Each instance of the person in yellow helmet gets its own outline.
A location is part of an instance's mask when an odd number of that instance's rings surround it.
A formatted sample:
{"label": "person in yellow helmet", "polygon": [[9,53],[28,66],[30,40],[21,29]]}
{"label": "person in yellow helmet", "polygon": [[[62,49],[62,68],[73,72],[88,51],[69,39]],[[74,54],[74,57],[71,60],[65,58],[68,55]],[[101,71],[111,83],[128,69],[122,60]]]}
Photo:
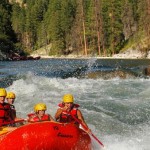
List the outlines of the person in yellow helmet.
{"label": "person in yellow helmet", "polygon": [[14,123],[13,122],[11,126],[18,126],[23,125],[24,120],[23,122],[24,119],[20,118],[19,119],[16,115],[16,110],[14,105],[13,104],[16,98],[16,94],[13,92],[7,92],[7,94],[6,99],[8,104],[10,105],[11,109],[10,115],[11,119]]}
{"label": "person in yellow helmet", "polygon": [[84,118],[80,110],[78,109],[79,105],[74,103],[74,98],[72,94],[65,94],[63,97],[62,101],[59,105],[58,103],[59,108],[58,108],[56,113],[55,116],[56,121],[63,123],[72,123],[78,126],[78,128],[80,123],[84,126],[85,126],[86,129],[89,133],[90,131],[90,130],[87,125],[85,121],[84,122]]}
{"label": "person in yellow helmet", "polygon": [[10,104],[9,104],[5,102],[5,97],[6,99],[7,94],[6,90],[4,88],[0,88],[0,135],[14,130],[17,128],[12,126],[14,125],[14,122],[12,119],[11,114],[11,108]]}
{"label": "person in yellow helmet", "polygon": [[34,111],[35,113],[28,114],[29,120],[28,118],[28,122],[32,122],[47,121],[54,121],[54,120],[50,114],[46,114],[45,112],[47,109],[46,104],[42,103],[39,103],[34,106]]}
{"label": "person in yellow helmet", "polygon": [[7,94],[6,98],[8,102],[8,103],[12,105],[14,103],[16,96],[14,92],[7,92]]}
{"label": "person in yellow helmet", "polygon": [[10,115],[11,111],[11,108],[9,104],[5,102],[5,97],[6,99],[7,94],[6,90],[4,88],[0,88],[0,126],[9,125],[7,124],[11,123],[12,119],[11,118],[11,113]]}
{"label": "person in yellow helmet", "polygon": [[11,110],[11,116],[12,120],[15,120],[16,118],[16,110],[14,105],[13,104],[15,100],[16,96],[14,92],[7,92],[6,101],[7,99],[8,104],[10,104]]}

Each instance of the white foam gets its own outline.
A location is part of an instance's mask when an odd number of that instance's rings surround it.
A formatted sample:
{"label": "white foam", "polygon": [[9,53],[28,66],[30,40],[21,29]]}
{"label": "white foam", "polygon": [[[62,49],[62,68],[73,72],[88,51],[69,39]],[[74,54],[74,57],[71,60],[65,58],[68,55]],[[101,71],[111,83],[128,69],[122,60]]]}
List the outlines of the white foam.
{"label": "white foam", "polygon": [[[51,78],[37,76],[29,72],[24,78],[14,81],[12,85],[7,88],[7,91],[14,91],[17,96],[15,103],[17,111],[17,115],[25,118],[27,114],[33,111],[33,106],[39,102],[43,102],[47,104],[47,112],[54,116],[57,108],[57,104],[62,101],[62,96],[66,93],[71,93],[75,96],[75,101],[81,105],[80,108],[83,114],[86,121],[89,125],[94,133],[102,142],[106,147],[107,150],[150,150],[150,143],[149,145],[150,137],[150,126],[148,121],[150,120],[149,103],[150,98],[149,95],[150,87],[149,89],[150,80],[140,80],[136,79],[123,80],[119,79],[115,80],[105,80],[99,79],[95,80],[89,79],[85,79],[67,78],[69,79]],[[143,116],[147,118],[147,123],[144,121],[136,125],[128,123],[128,116],[132,119],[137,118],[139,113],[143,113]],[[94,150],[98,150],[99,146],[94,140],[93,145]],[[130,113],[135,109],[134,114]]]}

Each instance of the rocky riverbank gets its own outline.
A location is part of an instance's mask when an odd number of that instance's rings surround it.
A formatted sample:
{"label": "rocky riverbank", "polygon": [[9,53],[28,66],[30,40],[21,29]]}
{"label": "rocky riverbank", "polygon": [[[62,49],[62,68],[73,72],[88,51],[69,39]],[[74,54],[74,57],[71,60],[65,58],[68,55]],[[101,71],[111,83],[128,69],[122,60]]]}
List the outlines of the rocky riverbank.
{"label": "rocky riverbank", "polygon": [[3,53],[0,51],[0,60],[2,61],[3,60],[14,61],[27,60],[37,60],[41,58],[40,56],[35,57],[31,56],[21,55],[17,53],[11,53],[7,54],[7,55]]}
{"label": "rocky riverbank", "polygon": [[112,57],[115,58],[130,58],[137,59],[135,58],[140,59],[150,59],[150,51],[143,51],[136,49],[138,50],[131,49],[129,49],[123,52],[118,53],[120,54],[116,54]]}
{"label": "rocky riverbank", "polygon": [[[99,58],[103,59],[108,58],[114,59],[118,58],[125,59],[150,59],[150,51],[146,52],[145,52],[138,50],[128,49],[130,50],[128,50],[124,52],[122,52],[118,54],[116,54],[111,57],[107,57],[91,56],[75,55],[70,54],[70,55],[54,56],[48,56],[45,51],[45,54],[44,52],[40,52],[36,51],[36,53],[34,52],[35,53],[31,53],[31,57],[35,57],[48,58],[82,58],[80,59],[84,58],[82,59],[89,58]],[[17,55],[19,54],[14,55],[14,53],[12,57],[8,56],[0,51],[0,60],[13,60],[13,58],[17,58],[21,57]]]}

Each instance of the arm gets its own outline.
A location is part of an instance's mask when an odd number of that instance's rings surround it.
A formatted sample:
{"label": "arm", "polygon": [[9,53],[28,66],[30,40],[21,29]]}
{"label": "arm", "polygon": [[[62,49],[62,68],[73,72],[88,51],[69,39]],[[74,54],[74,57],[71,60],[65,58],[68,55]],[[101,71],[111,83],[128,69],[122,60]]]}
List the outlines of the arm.
{"label": "arm", "polygon": [[57,111],[55,115],[56,122],[58,120],[63,110],[60,108],[58,109],[57,110]]}
{"label": "arm", "polygon": [[[88,126],[84,120],[84,118],[80,110],[78,110],[77,113],[78,118],[81,122],[81,126],[83,123],[83,127],[87,132],[91,132],[91,131]],[[85,125],[86,128],[84,128]]]}
{"label": "arm", "polygon": [[10,112],[10,117],[12,121],[13,119],[13,122],[16,118],[16,110],[15,109],[11,109]]}
{"label": "arm", "polygon": [[37,115],[33,113],[31,114],[29,114],[28,117],[27,121],[29,122],[33,122],[31,123],[35,122],[34,119],[34,117],[37,117]]}
{"label": "arm", "polygon": [[35,117],[31,116],[28,118],[28,122],[34,122],[33,118]]}
{"label": "arm", "polygon": [[61,108],[58,108],[56,113],[55,116],[56,122],[58,120],[60,116],[63,111],[69,112],[70,111],[70,107],[66,106],[65,106]]}

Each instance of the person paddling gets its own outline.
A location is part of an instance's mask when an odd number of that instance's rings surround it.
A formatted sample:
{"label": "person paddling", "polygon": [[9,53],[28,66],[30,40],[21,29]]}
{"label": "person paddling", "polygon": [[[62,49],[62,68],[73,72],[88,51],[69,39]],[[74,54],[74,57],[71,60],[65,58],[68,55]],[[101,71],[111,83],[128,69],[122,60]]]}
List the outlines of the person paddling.
{"label": "person paddling", "polygon": [[72,94],[65,94],[63,97],[63,98],[62,102],[58,105],[60,107],[57,110],[56,114],[55,115],[56,122],[57,121],[61,123],[72,123],[78,126],[79,128],[79,122],[82,122],[80,123],[86,127],[85,131],[86,130],[88,132],[92,131],[88,128],[88,127],[80,110],[78,109],[79,105],[74,103],[74,98]]}
{"label": "person paddling", "polygon": [[7,92],[6,101],[7,99],[8,104],[10,104],[11,110],[11,119],[14,120],[16,119],[16,110],[14,105],[13,104],[15,100],[16,96],[15,93],[11,92]]}
{"label": "person paddling", "polygon": [[8,125],[10,122],[10,125],[12,120],[11,117],[11,113],[10,115],[11,111],[11,108],[9,104],[5,102],[5,97],[6,99],[7,94],[6,90],[4,88],[0,88],[0,126]]}
{"label": "person paddling", "polygon": [[10,112],[11,114],[11,109],[10,104],[9,104],[5,102],[5,97],[6,99],[7,94],[6,90],[4,88],[0,88],[0,135],[4,133],[6,133],[10,131],[12,131],[16,129],[16,127],[11,127],[13,123],[12,118],[11,120],[11,116]]}
{"label": "person paddling", "polygon": [[16,98],[16,94],[13,92],[7,92],[7,94],[6,98],[7,102],[10,106],[11,109],[10,114],[11,119],[14,123],[13,122],[12,126],[18,126],[23,125],[24,119],[20,118],[19,119],[16,115],[16,110],[14,105],[13,104]]}
{"label": "person paddling", "polygon": [[28,114],[28,118],[29,116],[28,121],[29,122],[33,122],[48,121],[52,121],[53,123],[54,120],[50,114],[46,114],[45,112],[47,109],[46,105],[43,103],[39,103],[35,105],[34,108],[35,113]]}

